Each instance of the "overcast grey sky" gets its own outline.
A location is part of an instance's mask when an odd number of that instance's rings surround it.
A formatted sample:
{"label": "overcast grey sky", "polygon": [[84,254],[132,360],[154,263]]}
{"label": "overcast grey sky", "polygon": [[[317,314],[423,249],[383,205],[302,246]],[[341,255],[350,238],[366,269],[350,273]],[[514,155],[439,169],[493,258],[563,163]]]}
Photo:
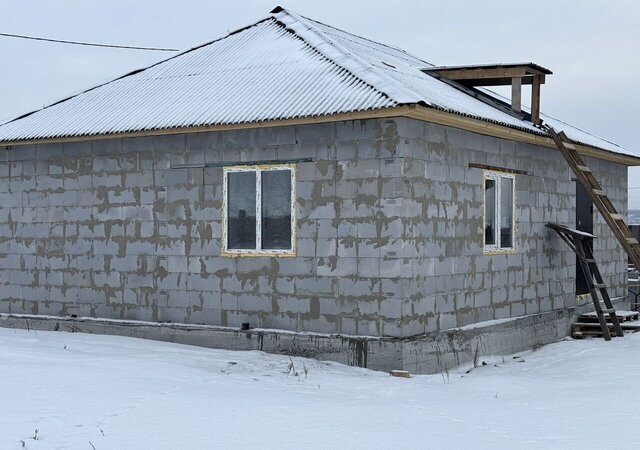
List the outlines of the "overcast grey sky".
{"label": "overcast grey sky", "polygon": [[[631,0],[609,1],[448,1],[321,1],[285,0],[280,5],[312,18],[369,38],[398,46],[436,65],[533,61],[553,70],[542,90],[542,111],[634,150],[640,151],[640,144],[635,127],[640,91],[635,83],[640,66],[640,3]],[[73,40],[142,46],[185,48],[210,40],[220,34],[257,20],[277,5],[276,0],[234,1],[196,0],[111,1],[69,0],[55,2],[48,0],[0,0],[0,32]],[[0,36],[1,69],[0,74],[0,121],[29,111],[166,57],[170,53],[93,48],[28,41]],[[640,189],[630,190],[630,207],[640,209]],[[629,179],[630,187],[640,187],[640,169],[631,169]]]}

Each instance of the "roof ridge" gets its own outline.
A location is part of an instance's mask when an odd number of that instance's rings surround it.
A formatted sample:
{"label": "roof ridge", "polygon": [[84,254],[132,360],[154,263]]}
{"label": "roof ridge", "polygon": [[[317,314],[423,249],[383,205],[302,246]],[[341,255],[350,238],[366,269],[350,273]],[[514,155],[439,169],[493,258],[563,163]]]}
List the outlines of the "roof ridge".
{"label": "roof ridge", "polygon": [[[344,34],[344,36],[340,36],[340,39],[359,44],[363,43],[359,41],[364,41],[366,45],[384,47],[380,50],[396,58],[400,58],[406,61],[410,61],[414,64],[418,61],[428,67],[434,66],[433,64],[417,56],[398,47],[380,42],[348,32],[339,28],[302,16],[306,19],[329,29],[335,32]],[[396,52],[399,54],[394,54],[391,52]]]}
{"label": "roof ridge", "polygon": [[364,37],[325,23],[315,19],[309,18],[305,16],[299,15],[308,21],[316,23],[331,29],[362,40],[394,50],[426,63],[431,64],[419,57],[410,53],[403,49],[394,45],[388,44]]}
{"label": "roof ridge", "polygon": [[322,55],[335,64],[343,68],[356,77],[377,90],[398,104],[424,104],[423,98],[412,90],[381,72],[371,65],[367,63],[358,55],[351,52],[313,25],[310,20],[292,11],[282,8],[276,8],[272,14],[279,21]]}

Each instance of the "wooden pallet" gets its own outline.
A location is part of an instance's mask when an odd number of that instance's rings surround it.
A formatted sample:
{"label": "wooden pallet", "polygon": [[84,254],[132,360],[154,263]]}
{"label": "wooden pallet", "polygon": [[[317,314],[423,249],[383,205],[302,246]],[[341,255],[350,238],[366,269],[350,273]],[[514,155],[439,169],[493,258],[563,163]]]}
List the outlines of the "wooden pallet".
{"label": "wooden pallet", "polygon": [[[571,336],[577,339],[589,337],[595,337],[599,338],[603,337],[601,326],[597,313],[595,311],[589,313],[581,314],[571,328]],[[616,311],[616,316],[623,332],[627,333],[640,331],[640,312],[632,311]],[[611,333],[614,329],[614,325],[609,317],[606,317],[606,325]]]}
{"label": "wooden pallet", "polygon": [[[588,337],[601,338],[603,337],[603,332],[600,323],[596,322],[577,322],[571,325],[571,336],[576,339],[580,339]],[[640,322],[626,322],[619,325],[624,333],[634,333],[640,331]],[[607,324],[610,332],[614,331],[613,324]]]}
{"label": "wooden pallet", "polygon": [[[635,321],[640,320],[640,312],[634,311],[616,311],[615,313],[617,318],[620,323]],[[579,316],[578,322],[594,322],[599,323],[599,319],[597,314],[594,310],[594,312],[586,313]],[[609,318],[606,322],[610,322]]]}

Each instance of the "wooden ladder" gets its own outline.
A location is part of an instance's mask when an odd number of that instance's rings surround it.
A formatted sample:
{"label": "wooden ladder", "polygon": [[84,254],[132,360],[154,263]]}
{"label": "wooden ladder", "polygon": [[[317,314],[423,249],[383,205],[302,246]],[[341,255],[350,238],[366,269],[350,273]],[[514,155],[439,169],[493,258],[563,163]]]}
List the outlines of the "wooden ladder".
{"label": "wooden ladder", "polygon": [[571,168],[576,175],[578,181],[583,185],[606,222],[628,255],[634,266],[640,271],[640,244],[626,224],[623,216],[619,214],[602,188],[595,178],[591,170],[578,153],[576,147],[568,138],[564,132],[557,132],[550,126],[544,125],[543,128],[553,139],[557,147],[563,155]]}
{"label": "wooden ladder", "polygon": [[608,314],[616,336],[623,337],[623,332],[616,313],[608,293],[601,274],[595,260],[590,242],[595,236],[591,234],[572,229],[565,226],[554,223],[547,223],[546,227],[554,229],[576,254],[581,264],[594,306],[595,311],[598,318],[604,339],[608,341],[612,338],[609,329],[609,325],[606,320],[605,314]]}

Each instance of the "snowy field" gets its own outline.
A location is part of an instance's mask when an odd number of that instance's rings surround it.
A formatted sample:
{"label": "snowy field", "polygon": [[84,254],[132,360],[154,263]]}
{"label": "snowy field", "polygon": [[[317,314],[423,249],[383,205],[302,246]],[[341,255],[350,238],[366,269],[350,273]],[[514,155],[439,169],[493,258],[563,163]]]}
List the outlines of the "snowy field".
{"label": "snowy field", "polygon": [[481,358],[491,364],[465,373],[469,366],[448,373],[401,380],[384,373],[293,357],[294,369],[288,357],[252,352],[230,352],[111,336],[0,329],[0,449],[213,449],[239,448],[332,449],[336,448],[493,449],[543,449],[638,448],[640,444],[640,394],[640,333],[607,343],[600,340],[566,341],[509,357]]}

